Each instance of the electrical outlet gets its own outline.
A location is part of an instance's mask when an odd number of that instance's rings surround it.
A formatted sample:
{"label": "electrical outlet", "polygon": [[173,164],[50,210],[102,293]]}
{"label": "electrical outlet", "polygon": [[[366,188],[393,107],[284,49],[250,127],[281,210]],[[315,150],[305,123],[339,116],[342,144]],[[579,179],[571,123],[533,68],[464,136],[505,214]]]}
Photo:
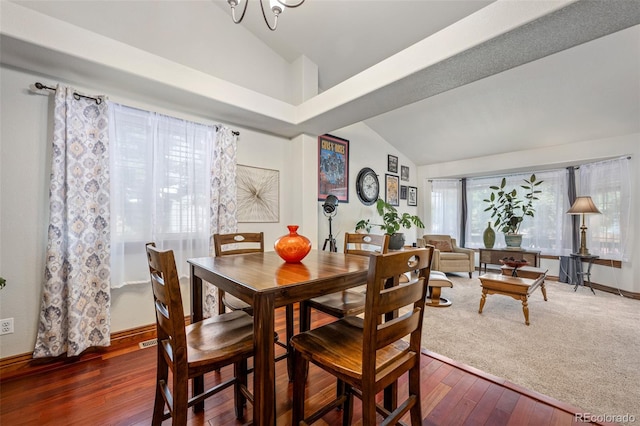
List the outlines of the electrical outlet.
{"label": "electrical outlet", "polygon": [[0,335],[2,335],[14,333],[14,319],[12,318],[9,318],[5,319],[1,319],[0,322]]}

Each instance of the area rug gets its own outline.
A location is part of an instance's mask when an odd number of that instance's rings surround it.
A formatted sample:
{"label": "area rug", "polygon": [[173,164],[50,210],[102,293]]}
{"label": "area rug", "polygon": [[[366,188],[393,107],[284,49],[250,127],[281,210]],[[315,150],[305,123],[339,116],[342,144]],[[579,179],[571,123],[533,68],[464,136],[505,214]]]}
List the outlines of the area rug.
{"label": "area rug", "polygon": [[453,288],[444,288],[442,295],[453,302],[448,308],[426,308],[422,346],[429,350],[574,406],[594,415],[630,415],[640,422],[640,301],[596,290],[595,296],[588,287],[579,287],[575,293],[572,285],[546,280],[548,301],[544,301],[539,289],[529,298],[530,326],[525,325],[521,301],[502,295],[488,295],[482,314],[478,313],[481,291],[480,282],[476,274],[472,279],[455,274],[447,274],[453,283]]}

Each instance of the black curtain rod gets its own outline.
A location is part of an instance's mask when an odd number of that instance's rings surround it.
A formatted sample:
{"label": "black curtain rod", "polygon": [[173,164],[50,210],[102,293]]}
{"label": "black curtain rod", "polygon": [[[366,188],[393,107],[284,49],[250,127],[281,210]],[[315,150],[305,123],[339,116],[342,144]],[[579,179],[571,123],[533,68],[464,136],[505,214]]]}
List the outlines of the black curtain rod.
{"label": "black curtain rod", "polygon": [[[93,100],[97,103],[95,104],[99,104],[103,103],[101,98],[92,97],[80,94],[76,92],[74,92],[74,97],[77,101],[81,98],[89,99]],[[56,88],[47,86],[39,82],[35,82],[35,87],[40,90],[46,89],[47,90],[56,91]],[[238,136],[240,135],[240,131],[232,131],[232,134]],[[218,128],[221,126],[217,126]]]}
{"label": "black curtain rod", "polygon": [[[239,136],[240,134],[240,132],[238,131],[232,131],[232,134],[236,136]],[[218,130],[222,128],[224,126],[220,124],[216,125],[215,126],[217,130]]]}
{"label": "black curtain rod", "polygon": [[[100,98],[92,97],[80,94],[76,92],[75,91],[73,95],[76,100],[78,100],[81,98],[90,99],[95,101],[98,105],[102,103],[102,99]],[[35,82],[35,87],[40,90],[46,89],[47,90],[56,91],[56,88],[46,86],[39,82]]]}

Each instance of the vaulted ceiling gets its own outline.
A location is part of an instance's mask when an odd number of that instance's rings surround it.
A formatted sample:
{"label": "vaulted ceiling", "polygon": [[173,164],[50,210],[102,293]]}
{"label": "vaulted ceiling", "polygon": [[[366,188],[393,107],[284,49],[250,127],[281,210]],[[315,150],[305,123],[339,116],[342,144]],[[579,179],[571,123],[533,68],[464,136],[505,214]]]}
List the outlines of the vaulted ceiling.
{"label": "vaulted ceiling", "polygon": [[[277,31],[271,33],[264,24],[257,0],[249,0],[247,16],[239,26],[224,27],[224,42],[241,51],[243,47],[235,31],[248,31],[288,63],[304,56],[318,66],[318,95],[298,105],[284,105],[282,115],[241,105],[228,105],[223,102],[205,105],[222,120],[289,138],[302,133],[315,134],[328,133],[361,120],[418,165],[424,165],[527,149],[537,146],[552,146],[640,132],[640,2],[635,0],[524,1],[380,0],[308,0],[300,7],[283,11]],[[165,2],[145,1],[17,1],[13,2],[96,33],[151,51],[159,35],[143,31],[155,17],[160,3],[175,8],[176,21],[185,17],[194,21],[194,28],[180,28],[181,33],[197,35],[205,13],[215,15],[219,27],[231,20],[226,0]],[[14,66],[24,66],[33,45],[3,33],[1,61]],[[39,58],[41,68],[51,68],[57,54],[47,55],[36,49],[30,62]],[[100,72],[90,67],[86,71],[105,79],[114,78],[111,70]],[[179,53],[186,55],[188,49],[177,47]],[[89,66],[78,62],[76,71]],[[195,63],[198,59],[182,59],[186,63]]]}

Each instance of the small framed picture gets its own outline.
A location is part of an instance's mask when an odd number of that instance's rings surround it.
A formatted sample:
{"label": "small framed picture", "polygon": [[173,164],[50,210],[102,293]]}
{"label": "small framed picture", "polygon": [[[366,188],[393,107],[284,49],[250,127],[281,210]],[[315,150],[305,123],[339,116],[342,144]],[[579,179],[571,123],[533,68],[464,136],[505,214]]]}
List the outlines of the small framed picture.
{"label": "small framed picture", "polygon": [[401,180],[404,181],[409,181],[409,167],[407,166],[401,166]]}
{"label": "small framed picture", "polygon": [[386,182],[385,188],[387,189],[385,194],[387,203],[393,206],[399,206],[399,179],[397,175],[385,174]]}
{"label": "small framed picture", "polygon": [[388,155],[388,172],[395,173],[399,172],[398,171],[398,156]]}
{"label": "small framed picture", "polygon": [[403,185],[401,185],[400,188],[400,199],[402,200],[406,200],[407,198],[407,186]]}
{"label": "small framed picture", "polygon": [[417,206],[417,187],[408,186],[407,201],[407,205],[412,206]]}

